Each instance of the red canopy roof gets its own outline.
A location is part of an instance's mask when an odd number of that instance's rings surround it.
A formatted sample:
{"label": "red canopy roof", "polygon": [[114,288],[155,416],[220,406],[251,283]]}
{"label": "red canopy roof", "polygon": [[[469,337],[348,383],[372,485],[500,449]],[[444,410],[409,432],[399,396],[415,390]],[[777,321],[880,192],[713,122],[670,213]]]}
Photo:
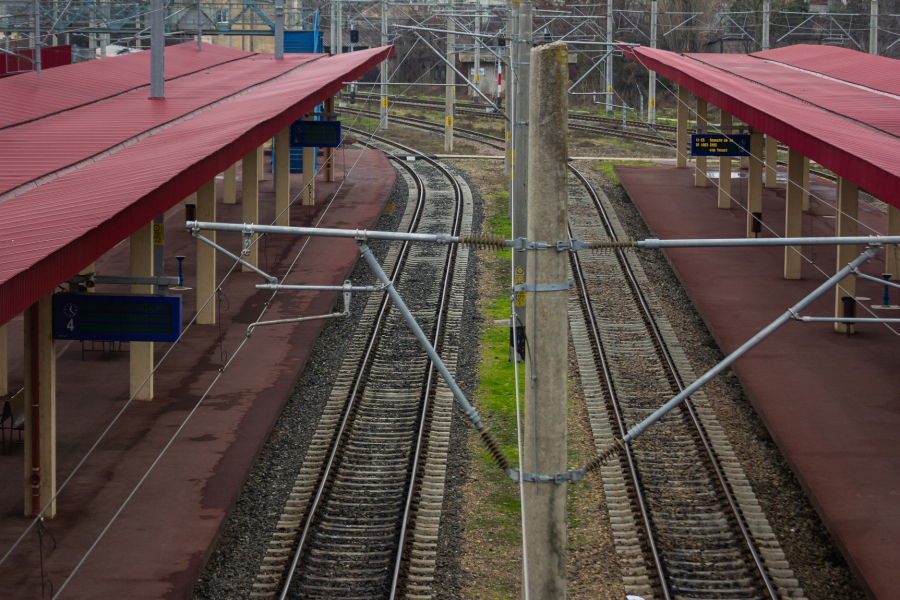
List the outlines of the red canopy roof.
{"label": "red canopy roof", "polygon": [[[856,79],[870,83],[873,90],[864,90],[860,85],[836,81],[833,76],[793,69],[764,60],[757,55],[724,58],[720,55],[682,55],[656,49],[639,47],[626,51],[626,55],[732,115],[739,120],[773,137],[895,207],[900,207],[900,140],[896,119],[898,100],[874,89],[891,88],[890,80],[900,67],[900,62],[888,59],[894,66],[893,73],[880,82],[868,75]],[[778,50],[782,64],[789,59],[813,69],[813,65],[806,58],[808,50],[801,45]],[[860,68],[871,63],[869,55],[847,50],[857,57]],[[831,69],[821,69],[851,77],[844,67]],[[860,103],[861,107],[842,105],[841,99]],[[848,55],[843,54],[842,64],[849,64]],[[791,48],[798,48],[796,56],[790,53]]]}
{"label": "red canopy roof", "polygon": [[[342,88],[342,82],[354,80],[392,54],[393,46],[333,56],[309,55],[275,61],[271,55],[247,55],[225,70],[194,71],[182,87],[167,83],[165,100],[116,97],[97,102],[138,116],[135,111],[152,113],[155,117],[140,117],[144,127],[156,127],[122,142],[115,142],[115,133],[103,132],[105,141],[116,145],[62,174],[48,173],[29,190],[0,202],[0,295],[0,325],[9,320],[159,215]],[[218,86],[218,73],[236,76],[244,78],[243,90],[223,97],[221,93],[206,95]],[[75,127],[81,115],[100,126],[104,112],[70,110],[68,126]],[[45,149],[33,143],[19,148],[20,152],[40,153]],[[78,146],[65,135],[67,145]],[[120,57],[99,62],[116,63]],[[54,164],[72,160],[68,155]],[[0,133],[15,133],[16,126]],[[133,128],[118,134],[134,134]],[[117,121],[125,128],[126,120]]]}

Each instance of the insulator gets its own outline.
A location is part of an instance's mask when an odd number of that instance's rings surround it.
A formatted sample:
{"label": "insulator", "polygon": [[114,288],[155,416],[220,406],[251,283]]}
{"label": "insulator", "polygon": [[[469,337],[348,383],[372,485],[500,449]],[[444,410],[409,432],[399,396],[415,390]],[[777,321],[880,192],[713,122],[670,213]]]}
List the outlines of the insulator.
{"label": "insulator", "polygon": [[484,427],[480,432],[482,440],[489,452],[501,469],[505,471],[509,469],[510,467],[507,457],[503,452],[499,444],[490,431],[488,427]]}
{"label": "insulator", "polygon": [[481,247],[481,246],[501,249],[506,246],[506,241],[503,236],[492,234],[487,234],[483,235],[479,234],[463,234],[459,236],[459,243],[468,246]]}

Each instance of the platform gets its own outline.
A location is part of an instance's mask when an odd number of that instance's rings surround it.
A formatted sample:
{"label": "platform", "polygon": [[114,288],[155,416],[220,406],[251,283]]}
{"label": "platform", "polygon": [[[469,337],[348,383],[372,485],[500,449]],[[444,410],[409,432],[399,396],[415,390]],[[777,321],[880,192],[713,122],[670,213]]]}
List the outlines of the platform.
{"label": "platform", "polygon": [[[734,368],[757,411],[802,484],[812,502],[866,592],[873,598],[896,598],[900,583],[900,419],[898,335],[884,325],[857,324],[854,336],[834,333],[831,323],[788,323],[736,363]],[[815,247],[815,266],[804,261],[801,280],[783,280],[783,248],[667,250],[666,254],[691,299],[724,353],[731,352],[836,272],[835,247]],[[730,211],[716,208],[716,187],[694,188],[692,168],[617,166],[616,173],[655,236],[665,239],[677,238],[746,237],[746,212],[735,204]],[[765,225],[784,235],[784,184],[763,191],[764,237],[776,237]],[[804,214],[802,236],[834,235],[834,210],[811,196],[811,211]],[[859,235],[887,231],[886,215],[861,202],[859,209]],[[834,292],[827,293],[803,313],[810,316],[834,316]],[[856,295],[872,298],[864,305],[881,304],[883,286],[859,279]],[[833,205],[835,197],[834,185],[812,177],[811,192]],[[860,270],[876,277],[884,271],[883,252]],[[747,200],[746,179],[732,179],[732,195]],[[880,316],[900,317],[900,311],[881,311]],[[856,316],[872,316],[860,307]],[[892,303],[898,304],[895,288]]]}
{"label": "platform", "polygon": [[[257,329],[65,590],[65,598],[108,598],[151,599],[188,597],[254,462],[308,358],[324,320]],[[246,335],[246,326],[258,318],[269,293],[254,289],[261,277],[236,270],[224,285],[219,314],[221,325],[193,325],[155,374],[155,400],[133,402],[58,499],[58,516],[45,522],[57,545],[45,534],[43,575],[57,590],[137,484]],[[128,399],[129,354],[82,353],[80,342],[58,342],[57,347],[57,481],[60,486]],[[317,182],[316,206],[292,208],[292,225],[367,229],[376,223],[393,187],[397,174],[381,151],[336,150],[336,183]],[[260,247],[259,266],[273,275],[282,276],[299,252],[300,256],[285,283],[342,284],[357,261],[358,251],[353,239],[271,237]],[[23,518],[23,448],[19,444],[10,455],[0,455],[0,552],[3,556],[31,520]],[[2,598],[42,598],[38,535],[32,531],[0,571]],[[196,241],[185,231],[183,202],[166,214],[166,275],[178,274],[175,255],[185,255],[185,286],[194,288]],[[264,316],[266,320],[331,312],[337,292],[279,293]],[[22,381],[22,316],[10,322],[10,388],[19,389]],[[128,274],[129,252],[127,240],[99,259],[96,270],[103,275]],[[275,218],[271,173],[260,184],[260,220],[267,224]],[[223,205],[221,184],[217,186],[217,218],[224,222],[241,222],[241,204]],[[195,291],[184,291],[184,324],[195,315]],[[239,234],[218,233],[217,242],[234,251],[240,247]],[[217,263],[219,280],[234,262],[220,254]],[[292,176],[292,194],[301,189],[301,175]],[[172,345],[157,343],[157,362]]]}

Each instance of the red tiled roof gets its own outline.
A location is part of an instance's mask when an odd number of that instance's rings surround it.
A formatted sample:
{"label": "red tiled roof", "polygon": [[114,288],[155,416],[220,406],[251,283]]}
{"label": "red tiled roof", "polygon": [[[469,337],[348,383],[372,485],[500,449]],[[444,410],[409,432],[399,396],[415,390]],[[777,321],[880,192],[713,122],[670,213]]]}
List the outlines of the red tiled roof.
{"label": "red tiled roof", "polygon": [[[123,56],[85,62],[48,70],[39,77],[33,72],[0,79],[0,129],[25,122],[123,93],[141,86],[149,85],[150,52],[138,52]],[[252,56],[249,52],[207,44],[201,50],[193,42],[167,47],[165,53],[165,75],[167,80],[175,78],[230,61]]]}
{"label": "red tiled roof", "polygon": [[[0,325],[9,320],[157,216],[175,204],[342,88],[342,82],[356,79],[393,53],[393,46],[318,59],[287,74],[189,116],[126,147],[0,203],[0,300]],[[265,67],[257,62],[241,60],[248,78]],[[198,73],[189,77],[204,79],[215,76]],[[146,99],[147,106],[164,101]]]}
{"label": "red tiled roof", "polygon": [[802,100],[678,54],[661,50],[638,47],[628,51],[626,55],[729,113],[741,121],[768,134],[837,174],[853,182],[885,202],[900,208],[900,142],[900,138],[870,128]]}
{"label": "red tiled roof", "polygon": [[[0,173],[0,203],[12,196],[33,188],[34,182],[10,193],[15,188],[47,176],[56,177],[59,170],[103,153],[120,144],[135,142],[135,137],[259,84],[264,83],[325,55],[305,54],[286,54],[284,60],[274,61],[270,55],[249,55],[242,53],[241,59],[198,71],[196,75],[181,77],[165,84],[165,99],[148,101],[148,85],[143,87],[0,131],[0,164],[4,167]],[[22,152],[22,148],[41,148],[39,152]]]}
{"label": "red tiled roof", "polygon": [[[900,136],[900,97],[894,97],[840,81],[757,58],[753,55],[731,54],[685,54],[690,58],[822,108],[830,112],[844,116],[895,136]],[[900,71],[900,63],[895,66]]]}
{"label": "red tiled roof", "polygon": [[873,55],[845,48],[815,45],[796,45],[752,54],[751,56],[784,64],[896,95],[900,95],[900,68],[896,59]]}

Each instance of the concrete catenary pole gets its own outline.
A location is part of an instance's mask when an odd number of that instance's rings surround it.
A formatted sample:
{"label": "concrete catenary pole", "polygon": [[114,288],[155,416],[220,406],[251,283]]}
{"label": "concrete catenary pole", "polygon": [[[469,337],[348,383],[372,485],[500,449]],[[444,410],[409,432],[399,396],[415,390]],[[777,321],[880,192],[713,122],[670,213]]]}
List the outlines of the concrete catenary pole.
{"label": "concrete catenary pole", "polygon": [[[444,144],[444,152],[449,153],[453,151],[453,129],[455,94],[455,80],[456,76],[454,70],[450,68],[450,65],[455,65],[455,56],[453,47],[455,43],[455,33],[447,33],[447,40],[446,57],[448,64],[446,68],[445,89],[445,121]],[[454,9],[453,0],[449,0],[447,8],[448,12],[447,21],[447,32],[455,32],[455,22],[453,18],[453,11]]]}
{"label": "concrete catenary pole", "polygon": [[[655,126],[656,114],[656,72],[651,70],[649,74],[648,123]],[[658,4],[657,0],[652,0],[651,5],[650,42],[650,48],[657,48],[657,32],[658,10]]]}
{"label": "concrete catenary pole", "polygon": [[869,39],[869,54],[878,55],[878,0],[871,0],[870,10]]}
{"label": "concrete catenary pole", "polygon": [[285,16],[284,11],[284,0],[276,0],[274,13],[275,21],[275,36],[274,59],[284,59],[284,20]]}
{"label": "concrete catenary pole", "polygon": [[330,54],[337,54],[337,41],[336,32],[337,22],[336,24],[337,3],[333,1],[330,4],[330,38],[329,36],[330,50]]}
{"label": "concrete catenary pole", "polygon": [[164,35],[164,5],[163,0],[151,0],[151,98],[164,98],[164,46],[165,42]]}
{"label": "concrete catenary pole", "polygon": [[[607,88],[606,101],[606,110],[607,114],[612,114],[614,110],[613,107],[613,83],[614,79],[613,70],[613,62],[612,45],[607,48],[609,53],[606,60],[606,84]],[[613,0],[607,0],[607,42],[612,44],[614,35]]]}
{"label": "concrete catenary pole", "polygon": [[[516,39],[514,43],[514,59],[516,70],[514,109],[514,122],[513,149],[514,163],[511,169],[513,240],[528,236],[527,222],[528,214],[528,167],[529,121],[530,56],[532,36],[532,2],[520,2],[518,8],[518,27]],[[515,337],[520,349],[524,348],[526,315],[525,308],[525,293],[518,293],[516,298],[513,327],[518,327]],[[525,284],[526,256],[524,252],[513,251],[514,284]],[[513,331],[510,330],[510,360],[524,361],[524,352],[517,354],[513,342]]]}
{"label": "concrete catenary pole", "polygon": [[[556,291],[528,291],[526,301],[527,319],[526,328],[530,332],[526,360],[526,389],[523,449],[523,468],[525,473],[554,474],[566,471],[567,373],[567,290],[561,289]],[[566,43],[556,42],[531,50],[529,158],[528,164],[529,190],[528,219],[529,239],[550,242],[567,239],[567,86],[568,72]],[[566,598],[566,483],[526,483],[524,487],[525,532],[528,540],[526,551],[529,568],[529,598]],[[554,249],[528,252],[527,283],[539,285],[566,283],[568,254]]]}
{"label": "concrete catenary pole", "polygon": [[203,14],[201,4],[201,0],[197,0],[196,4],[197,22],[197,39],[198,49],[202,51],[202,36]]}
{"label": "concrete catenary pole", "polygon": [[[381,94],[380,119],[380,129],[384,130],[388,130],[388,62],[386,60],[381,62],[380,66]],[[388,5],[387,0],[382,0],[381,5],[381,47],[388,45]]]}
{"label": "concrete catenary pole", "polygon": [[[511,65],[513,61],[512,50],[512,37],[514,18],[514,7],[513,0],[506,0],[505,28],[504,29],[505,47],[503,51],[503,59],[500,68],[502,85],[498,85],[498,106],[502,101],[502,94],[505,90],[507,101],[511,99],[510,88],[513,81]],[[511,120],[504,120],[505,150],[505,175],[509,181],[510,176],[512,147],[512,131]]]}
{"label": "concrete catenary pole", "polygon": [[763,51],[770,50],[770,21],[771,15],[770,4],[770,0],[764,0],[763,3],[762,42],[761,47]]}

